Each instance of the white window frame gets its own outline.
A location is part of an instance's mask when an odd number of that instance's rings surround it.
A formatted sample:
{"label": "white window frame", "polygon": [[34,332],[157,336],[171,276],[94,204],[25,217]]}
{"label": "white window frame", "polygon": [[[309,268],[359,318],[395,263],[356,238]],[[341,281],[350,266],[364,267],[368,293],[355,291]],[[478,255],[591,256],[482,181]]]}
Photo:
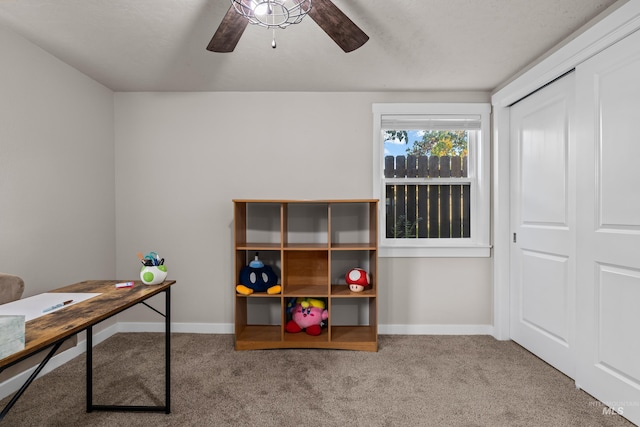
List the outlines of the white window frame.
{"label": "white window frame", "polygon": [[[379,199],[379,249],[378,253],[380,257],[490,257],[490,121],[491,105],[486,103],[376,103],[372,105],[373,115],[373,197]],[[407,116],[407,118],[423,115],[480,115],[481,126],[479,142],[474,138],[469,138],[468,180],[471,186],[471,222],[469,238],[449,238],[395,239],[386,237],[386,222],[385,185],[388,181],[384,176],[384,134],[382,128],[383,116]],[[405,180],[408,184],[426,184],[433,183],[438,179],[420,178],[412,178]]]}

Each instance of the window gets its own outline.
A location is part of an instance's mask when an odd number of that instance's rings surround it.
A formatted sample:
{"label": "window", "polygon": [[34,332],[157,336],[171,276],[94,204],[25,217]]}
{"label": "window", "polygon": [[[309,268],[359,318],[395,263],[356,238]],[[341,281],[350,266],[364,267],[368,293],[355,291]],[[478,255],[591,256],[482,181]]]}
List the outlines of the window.
{"label": "window", "polygon": [[374,104],[374,155],[374,196],[381,200],[379,218],[380,256],[393,257],[485,257],[490,255],[489,144],[490,104],[452,104],[430,103],[426,104]]}

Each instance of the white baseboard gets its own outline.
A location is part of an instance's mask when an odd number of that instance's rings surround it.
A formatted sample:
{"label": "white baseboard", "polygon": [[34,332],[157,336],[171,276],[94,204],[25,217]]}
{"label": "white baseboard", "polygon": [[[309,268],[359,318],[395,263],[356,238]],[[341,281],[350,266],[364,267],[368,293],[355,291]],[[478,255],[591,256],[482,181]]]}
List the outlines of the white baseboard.
{"label": "white baseboard", "polygon": [[[234,334],[234,325],[230,323],[221,324],[217,323],[171,323],[171,331],[174,333],[188,333],[211,334]],[[165,328],[165,324],[162,322],[149,322],[145,323],[139,322],[120,322],[118,325],[118,332],[164,332]]]}
{"label": "white baseboard", "polygon": [[[493,335],[494,330],[492,325],[379,325],[378,329],[378,333],[382,335]],[[179,333],[225,334],[234,334],[234,325],[229,323],[225,324],[193,323],[172,323],[171,327],[172,332]],[[148,322],[150,323],[122,322],[118,324],[118,332],[164,332],[164,323]]]}
{"label": "white baseboard", "polygon": [[379,325],[378,329],[378,333],[382,335],[493,335],[494,330],[492,325]]}
{"label": "white baseboard", "polygon": [[[379,325],[378,332],[382,335],[493,335],[494,329],[492,325]],[[165,324],[161,322],[120,322],[96,333],[93,338],[94,346],[107,339],[118,332],[164,332]],[[225,334],[234,334],[234,325],[230,323],[172,323],[171,328],[173,333]],[[86,352],[86,339],[83,339],[74,347],[52,358],[39,375],[38,378]],[[18,390],[36,368],[34,367],[0,383],[0,399],[4,399]]]}

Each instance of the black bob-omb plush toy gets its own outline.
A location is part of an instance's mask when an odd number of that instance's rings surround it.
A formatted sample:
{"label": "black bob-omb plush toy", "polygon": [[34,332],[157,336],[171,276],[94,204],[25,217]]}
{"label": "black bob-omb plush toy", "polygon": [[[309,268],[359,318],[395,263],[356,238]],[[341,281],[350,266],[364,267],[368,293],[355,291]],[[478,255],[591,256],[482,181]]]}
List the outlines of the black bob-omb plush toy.
{"label": "black bob-omb plush toy", "polygon": [[259,260],[257,251],[254,260],[250,262],[248,266],[243,267],[240,272],[239,279],[239,283],[236,287],[237,293],[244,295],[249,295],[255,292],[265,292],[270,295],[279,294],[281,291],[281,287],[278,283],[278,277],[271,267]]}

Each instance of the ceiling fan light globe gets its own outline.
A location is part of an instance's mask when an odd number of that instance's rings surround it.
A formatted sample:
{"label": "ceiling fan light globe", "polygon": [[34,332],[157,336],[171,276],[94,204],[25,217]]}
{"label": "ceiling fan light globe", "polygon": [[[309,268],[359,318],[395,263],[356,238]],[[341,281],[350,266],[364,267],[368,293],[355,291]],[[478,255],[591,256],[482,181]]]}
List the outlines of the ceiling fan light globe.
{"label": "ceiling fan light globe", "polygon": [[311,4],[312,0],[230,0],[236,12],[242,15],[248,19],[250,23],[269,28],[285,28],[290,25],[300,23],[311,9]]}
{"label": "ceiling fan light globe", "polygon": [[268,15],[273,13],[273,9],[269,3],[269,2],[265,1],[264,2],[258,3],[256,5],[253,12],[255,16],[261,16]]}

